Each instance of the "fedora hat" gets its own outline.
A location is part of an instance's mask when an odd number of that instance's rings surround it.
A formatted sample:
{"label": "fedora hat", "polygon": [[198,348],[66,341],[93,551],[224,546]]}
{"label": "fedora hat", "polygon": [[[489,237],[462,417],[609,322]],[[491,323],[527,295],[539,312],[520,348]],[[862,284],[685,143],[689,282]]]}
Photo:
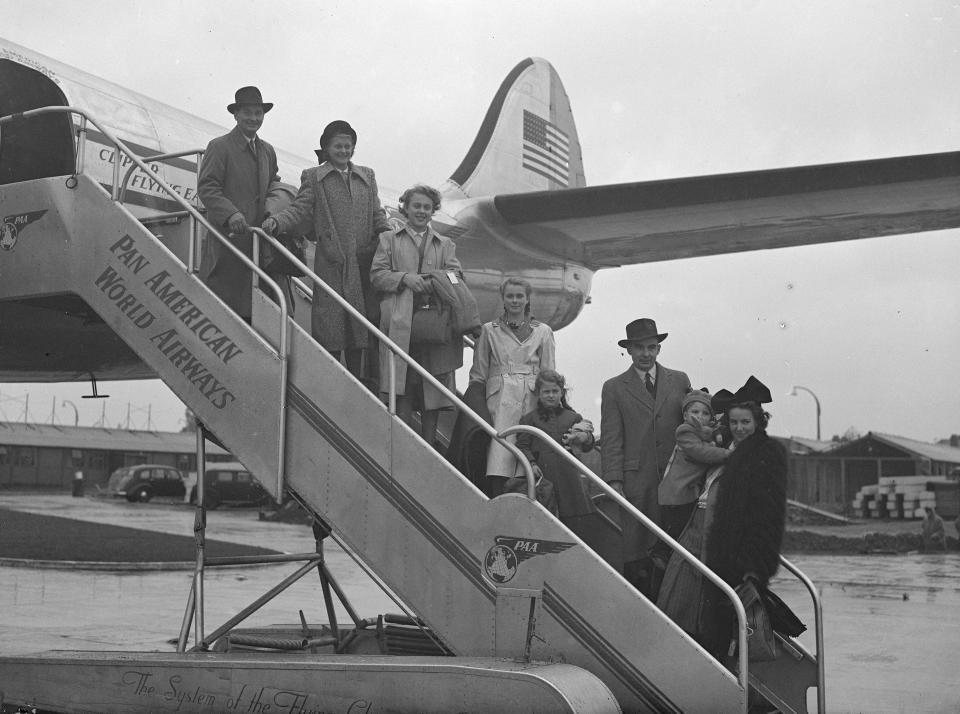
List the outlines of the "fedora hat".
{"label": "fedora hat", "polygon": [[625,348],[632,343],[655,338],[659,343],[666,339],[668,333],[658,333],[657,327],[655,321],[649,318],[640,318],[629,323],[626,327],[626,339],[618,341],[618,345]]}
{"label": "fedora hat", "polygon": [[234,114],[240,105],[258,105],[263,108],[264,114],[274,107],[273,103],[263,103],[262,96],[260,90],[254,86],[247,86],[237,90],[235,94],[235,101],[227,106],[228,112]]}

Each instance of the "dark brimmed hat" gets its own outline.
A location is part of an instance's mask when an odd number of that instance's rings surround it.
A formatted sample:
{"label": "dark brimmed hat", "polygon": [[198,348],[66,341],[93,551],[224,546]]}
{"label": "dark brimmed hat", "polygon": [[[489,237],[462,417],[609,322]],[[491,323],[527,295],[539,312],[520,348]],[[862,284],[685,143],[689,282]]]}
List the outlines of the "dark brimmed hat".
{"label": "dark brimmed hat", "polygon": [[354,145],[357,143],[357,136],[356,132],[349,123],[343,120],[336,120],[329,123],[325,128],[321,136],[319,141],[321,149],[317,151],[322,151],[325,146],[337,135],[343,134],[350,136]]}
{"label": "dark brimmed hat", "polygon": [[274,107],[273,103],[263,103],[262,96],[260,90],[254,86],[247,86],[237,90],[235,94],[235,101],[227,106],[228,112],[234,114],[240,105],[258,105],[263,108],[264,114]]}
{"label": "dark brimmed hat", "polygon": [[745,383],[734,394],[724,388],[720,390],[711,398],[711,405],[715,412],[724,413],[729,409],[731,405],[752,402],[759,404],[772,403],[772,397],[768,388],[752,374]]}
{"label": "dark brimmed hat", "polygon": [[645,318],[640,318],[629,323],[626,327],[626,339],[618,341],[619,346],[626,348],[632,343],[656,338],[659,343],[666,339],[669,333],[658,333],[656,324],[653,319]]}

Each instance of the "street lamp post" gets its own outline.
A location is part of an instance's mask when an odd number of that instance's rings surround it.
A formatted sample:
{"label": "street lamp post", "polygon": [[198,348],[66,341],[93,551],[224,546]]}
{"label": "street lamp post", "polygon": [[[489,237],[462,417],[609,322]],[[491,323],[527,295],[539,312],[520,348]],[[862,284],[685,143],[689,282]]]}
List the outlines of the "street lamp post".
{"label": "street lamp post", "polygon": [[63,400],[62,407],[68,405],[72,407],[74,412],[75,418],[75,427],[78,426],[78,411],[76,405],[72,401],[68,400]]}
{"label": "street lamp post", "polygon": [[816,437],[819,442],[821,438],[821,408],[819,400],[813,391],[806,387],[798,385],[794,385],[788,395],[789,396],[797,396],[797,390],[802,390],[810,394],[814,398],[816,409]]}

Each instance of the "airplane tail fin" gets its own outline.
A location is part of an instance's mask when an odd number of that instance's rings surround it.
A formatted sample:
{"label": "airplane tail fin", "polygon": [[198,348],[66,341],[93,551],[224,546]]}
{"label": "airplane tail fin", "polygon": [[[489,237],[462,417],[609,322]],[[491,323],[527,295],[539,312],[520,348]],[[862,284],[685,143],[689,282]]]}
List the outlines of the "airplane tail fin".
{"label": "airplane tail fin", "polygon": [[443,194],[474,197],[582,187],[586,185],[579,141],[569,100],[557,72],[547,61],[539,58],[527,58],[514,67],[500,86],[485,116],[477,136],[464,159],[443,187]]}

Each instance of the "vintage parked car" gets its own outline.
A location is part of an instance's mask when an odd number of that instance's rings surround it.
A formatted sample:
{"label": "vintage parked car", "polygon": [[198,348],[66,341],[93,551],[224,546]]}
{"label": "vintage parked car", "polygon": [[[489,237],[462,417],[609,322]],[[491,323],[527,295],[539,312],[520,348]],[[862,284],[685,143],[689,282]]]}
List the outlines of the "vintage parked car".
{"label": "vintage parked car", "polygon": [[143,464],[117,469],[110,475],[106,490],[107,496],[124,497],[131,502],[146,502],[155,497],[166,497],[183,501],[186,491],[183,474],[178,470],[170,466],[151,464]]}
{"label": "vintage parked car", "polygon": [[[222,504],[235,505],[262,505],[270,502],[271,496],[248,470],[240,462],[212,462],[205,465],[205,495],[204,504],[207,509],[215,509]],[[195,484],[191,490],[190,501],[196,503],[197,489]]]}

